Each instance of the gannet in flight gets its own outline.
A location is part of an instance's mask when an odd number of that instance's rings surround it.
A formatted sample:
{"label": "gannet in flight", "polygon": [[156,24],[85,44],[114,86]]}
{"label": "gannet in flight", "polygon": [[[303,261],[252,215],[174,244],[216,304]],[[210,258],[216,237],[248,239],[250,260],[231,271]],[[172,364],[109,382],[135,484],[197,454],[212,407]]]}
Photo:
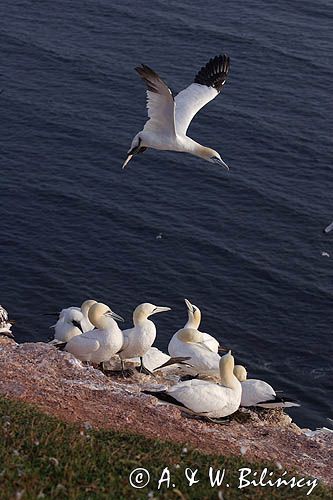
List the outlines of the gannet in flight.
{"label": "gannet in flight", "polygon": [[107,361],[121,349],[123,344],[123,335],[115,320],[124,321],[122,317],[113,312],[108,306],[102,303],[96,303],[89,309],[89,321],[97,328],[73,337],[65,346],[65,350],[71,353],[78,359],[100,365]]}
{"label": "gannet in flight", "polygon": [[10,320],[8,317],[8,313],[6,309],[2,306],[0,304],[0,335],[5,336],[10,338],[14,338],[14,336],[11,330],[12,324],[14,324],[14,320]]}
{"label": "gannet in flight", "polygon": [[213,58],[199,71],[195,78],[194,82],[174,97],[171,91],[157,73],[144,64],[140,67],[135,68],[147,85],[147,105],[149,118],[144,127],[134,138],[123,166],[124,169],[133,156],[144,151],[149,148],[189,153],[203,159],[223,166],[229,170],[229,168],[222,159],[219,153],[196,142],[186,135],[190,123],[197,112],[220,93],[228,75],[230,64],[230,58],[226,55],[221,55]]}
{"label": "gannet in flight", "polygon": [[234,368],[234,374],[241,383],[242,389],[241,406],[247,407],[256,406],[269,409],[276,408],[284,408],[298,406],[300,405],[288,398],[281,396],[277,396],[275,390],[267,383],[261,380],[253,379],[247,379],[247,370],[241,365],[236,365]]}
{"label": "gannet in flight", "polygon": [[122,373],[124,374],[124,360],[139,357],[140,359],[140,371],[146,374],[153,374],[144,366],[143,357],[151,347],[156,337],[156,328],[153,322],[148,319],[151,315],[170,310],[169,307],[156,306],[150,303],[142,303],[136,307],[133,313],[133,321],[134,327],[123,331],[123,346],[121,350],[118,354],[120,356],[121,360]]}
{"label": "gannet in flight", "polygon": [[219,363],[220,375],[220,384],[208,381],[195,379],[188,381],[178,383],[165,391],[142,391],[145,393],[156,397],[161,400],[189,410],[197,415],[206,417],[209,419],[220,418],[228,416],[235,412],[240,407],[242,389],[241,384],[235,376],[233,372],[234,368],[234,359],[230,351],[221,358]]}

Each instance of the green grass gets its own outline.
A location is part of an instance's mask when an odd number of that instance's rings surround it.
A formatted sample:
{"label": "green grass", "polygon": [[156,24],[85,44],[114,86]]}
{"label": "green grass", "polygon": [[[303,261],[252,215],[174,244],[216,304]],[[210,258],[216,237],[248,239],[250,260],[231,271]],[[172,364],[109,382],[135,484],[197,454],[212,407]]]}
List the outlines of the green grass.
{"label": "green grass", "polygon": [[[119,433],[107,430],[97,431],[74,425],[68,424],[46,415],[29,405],[0,398],[0,500],[13,499],[106,499],[168,498],[218,499],[218,491],[222,491],[225,500],[242,498],[257,499],[286,498],[297,499],[302,498],[333,499],[333,491],[318,485],[309,497],[305,496],[309,487],[291,489],[287,487],[276,488],[250,487],[238,490],[239,467],[250,467],[261,471],[265,464],[250,465],[245,459],[237,457],[228,458],[213,456],[208,456],[182,446],[146,439],[140,436]],[[130,472],[137,467],[143,467],[149,470],[151,478],[150,484],[142,489],[133,489],[128,480]],[[210,488],[207,469],[211,466],[217,469],[226,469],[227,478],[221,487]],[[157,484],[164,467],[168,467],[171,475],[170,489],[163,487],[158,491]],[[186,467],[199,470],[197,477],[201,481],[189,488],[184,473]],[[278,478],[283,472],[275,470]],[[270,470],[275,469],[266,464]],[[226,487],[226,481],[231,485]]]}

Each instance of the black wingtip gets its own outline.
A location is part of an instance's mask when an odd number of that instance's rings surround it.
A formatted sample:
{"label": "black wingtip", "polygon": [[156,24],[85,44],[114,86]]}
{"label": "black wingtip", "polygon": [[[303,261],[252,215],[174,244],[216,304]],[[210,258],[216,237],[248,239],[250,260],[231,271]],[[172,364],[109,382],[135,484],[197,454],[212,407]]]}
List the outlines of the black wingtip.
{"label": "black wingtip", "polygon": [[219,93],[227,78],[230,68],[230,59],[227,54],[223,54],[210,59],[208,63],[200,69],[193,82],[199,84],[204,85],[215,88]]}

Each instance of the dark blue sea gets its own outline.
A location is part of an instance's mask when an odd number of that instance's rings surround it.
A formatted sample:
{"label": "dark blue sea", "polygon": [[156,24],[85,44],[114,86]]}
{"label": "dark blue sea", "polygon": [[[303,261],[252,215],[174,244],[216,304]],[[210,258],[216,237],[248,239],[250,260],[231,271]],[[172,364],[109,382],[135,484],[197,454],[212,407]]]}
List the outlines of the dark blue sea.
{"label": "dark blue sea", "polygon": [[[250,376],[264,379],[303,404],[290,414],[302,426],[331,426],[333,387],[333,233],[323,234],[323,229],[333,220],[332,113],[332,1],[314,0],[267,2],[263,0],[178,1],[172,0],[112,2],[108,0],[3,0],[0,9],[0,115],[0,208],[0,301],[17,321],[15,332],[19,342],[49,339],[51,319],[43,314],[93,298],[107,303],[130,324],[132,309],[143,300],[173,308],[155,318],[158,330],[156,345],[165,350],[172,334],[186,322],[185,297],[202,309],[202,329],[216,336],[223,344],[231,347],[238,361],[246,365]],[[231,71],[220,96],[206,106],[194,119],[188,133],[196,140],[219,151],[230,171],[185,154],[149,150],[132,160],[127,171],[120,169],[133,137],[146,121],[145,88],[133,68],[142,62],[154,68],[176,93],[191,83],[200,67],[211,57],[224,52],[231,56]]]}

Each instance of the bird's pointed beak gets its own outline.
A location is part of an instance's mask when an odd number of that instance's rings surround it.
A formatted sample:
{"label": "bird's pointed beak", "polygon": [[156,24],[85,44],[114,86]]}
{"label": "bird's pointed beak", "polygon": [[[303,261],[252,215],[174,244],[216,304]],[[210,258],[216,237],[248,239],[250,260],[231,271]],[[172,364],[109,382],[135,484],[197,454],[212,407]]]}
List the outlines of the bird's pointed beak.
{"label": "bird's pointed beak", "polygon": [[228,166],[223,160],[219,158],[215,158],[214,161],[216,163],[222,166],[228,170],[228,171],[230,170]]}
{"label": "bird's pointed beak", "polygon": [[122,166],[122,169],[126,169],[125,168],[131,159],[132,159],[133,155],[131,154],[129,154],[126,159]]}
{"label": "bird's pointed beak", "polygon": [[192,305],[188,299],[184,299],[186,305],[189,312],[190,311],[192,314],[193,312],[193,307]]}
{"label": "bird's pointed beak", "polygon": [[151,315],[162,312],[170,311],[172,309],[169,307],[156,306],[155,310],[149,315]]}
{"label": "bird's pointed beak", "polygon": [[114,320],[123,322],[125,321],[124,318],[112,311],[110,315]]}
{"label": "bird's pointed beak", "polygon": [[72,324],[76,327],[83,333],[84,333],[82,328],[81,323],[75,320],[74,321],[73,319]]}
{"label": "bird's pointed beak", "polygon": [[16,320],[12,319],[8,319],[8,323],[11,323],[9,324],[14,325],[16,322]]}

